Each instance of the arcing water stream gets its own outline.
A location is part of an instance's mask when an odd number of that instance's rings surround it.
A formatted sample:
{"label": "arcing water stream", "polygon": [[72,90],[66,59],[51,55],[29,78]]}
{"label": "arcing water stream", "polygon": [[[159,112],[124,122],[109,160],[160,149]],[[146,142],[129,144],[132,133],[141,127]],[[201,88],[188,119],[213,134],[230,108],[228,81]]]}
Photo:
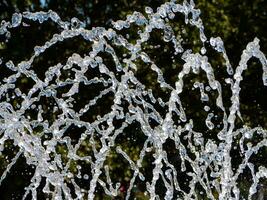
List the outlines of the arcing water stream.
{"label": "arcing water stream", "polygon": [[[23,26],[23,21],[28,20],[40,23],[51,20],[58,25],[60,32],[54,35],[41,46],[36,46],[31,57],[16,64],[9,60],[4,66],[13,73],[1,81],[0,90],[0,153],[4,151],[6,141],[10,140],[19,149],[15,157],[9,160],[5,170],[1,176],[0,186],[21,156],[26,158],[27,165],[33,166],[34,170],[30,183],[25,189],[24,198],[37,199],[37,189],[52,199],[95,199],[97,192],[97,187],[101,187],[106,196],[114,197],[120,194],[121,182],[113,182],[107,160],[113,150],[127,162],[132,174],[126,189],[125,199],[133,197],[133,190],[137,181],[145,183],[145,192],[150,199],[198,199],[201,192],[209,199],[252,199],[262,179],[267,177],[266,166],[255,166],[250,158],[267,146],[267,131],[260,127],[236,127],[237,118],[241,118],[240,108],[240,95],[242,75],[247,68],[248,62],[253,56],[259,60],[263,68],[262,84],[267,87],[267,61],[260,49],[259,39],[255,38],[243,52],[238,67],[231,67],[223,42],[220,37],[206,38],[200,14],[200,10],[195,8],[194,2],[185,0],[182,5],[172,1],[159,6],[155,12],[147,6],[144,14],[135,11],[124,20],[113,22],[113,28],[96,27],[88,31],[79,20],[74,18],[69,22],[62,21],[58,14],[52,11],[31,13],[27,12],[14,14],[10,22],[3,21],[0,28],[0,34],[12,39],[11,29]],[[187,116],[181,95],[184,91],[185,77],[190,74],[197,74],[204,73],[208,83],[196,81],[193,88],[199,89],[201,96],[200,102],[207,102],[203,108],[206,113],[205,123],[208,130],[214,130],[218,126],[212,122],[215,115],[212,108],[208,106],[209,94],[213,93],[216,97],[215,107],[222,113],[220,129],[214,139],[207,139],[205,132],[197,132],[194,127],[194,121]],[[85,56],[74,52],[65,62],[50,66],[45,73],[45,78],[41,80],[32,66],[34,61],[49,49],[61,42],[79,36],[92,45]],[[180,57],[183,61],[183,66],[177,73],[175,85],[170,84],[164,77],[164,66],[157,66],[144,47],[153,32],[163,31],[162,40],[173,47],[173,57]],[[186,49],[178,38],[170,23],[178,14],[184,15],[185,24],[199,29],[199,37],[203,45],[200,52],[195,53],[190,49]],[[145,140],[140,149],[139,159],[133,160],[121,146],[117,139],[132,123],[138,123]],[[229,76],[224,79],[232,87],[231,105],[228,109],[224,106],[223,91],[220,81],[216,79],[215,70],[206,54],[208,45],[224,57],[225,70]],[[136,64],[141,63],[148,66],[157,77],[156,81],[163,90],[169,91],[167,98],[155,98],[154,92],[141,82],[136,75],[140,69]],[[102,108],[110,111],[92,121],[86,120],[85,116],[90,114],[92,108],[107,96],[111,96],[112,104],[110,108]],[[75,109],[81,86],[98,88],[99,92],[78,110]],[[247,197],[241,196],[238,180],[246,168],[253,177]],[[118,32],[126,30],[133,25],[139,27],[138,39],[133,43]],[[231,150],[235,147],[234,140],[238,141],[242,161],[235,170],[232,166]],[[174,165],[164,147],[167,140],[175,143],[174,150],[181,166]],[[153,167],[149,178],[142,171],[146,154],[153,152]],[[70,126],[76,126],[83,130],[79,135],[78,141],[74,144],[66,132]],[[33,86],[24,93],[16,83],[22,76],[33,81]],[[82,157],[78,152],[85,142],[89,143],[88,155]],[[103,53],[112,57],[114,69],[107,65],[102,57]],[[78,166],[76,171],[71,169],[73,160],[86,163],[82,166]],[[83,188],[77,181],[77,176],[88,182],[88,188]],[[185,180],[178,174],[182,173],[187,175],[188,190],[181,186]],[[65,146],[65,157],[56,149],[59,144]],[[116,51],[117,47],[124,49],[125,54],[123,60]],[[249,142],[255,135],[261,138],[256,144]],[[44,116],[48,110],[54,114],[51,120]],[[165,191],[164,197],[159,195],[159,182],[163,183],[160,188]],[[52,102],[50,106],[44,106],[43,101],[44,97]],[[89,174],[83,174],[83,167],[89,168]],[[20,99],[15,106],[12,99]],[[40,183],[45,179],[45,185]],[[93,71],[97,73],[87,75]]]}

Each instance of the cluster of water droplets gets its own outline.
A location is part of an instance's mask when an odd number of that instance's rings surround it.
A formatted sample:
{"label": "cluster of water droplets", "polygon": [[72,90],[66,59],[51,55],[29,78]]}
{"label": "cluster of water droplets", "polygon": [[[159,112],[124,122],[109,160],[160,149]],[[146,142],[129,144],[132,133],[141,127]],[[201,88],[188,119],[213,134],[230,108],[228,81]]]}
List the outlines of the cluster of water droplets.
{"label": "cluster of water droplets", "polygon": [[[260,148],[267,146],[267,131],[259,127],[250,128],[245,126],[239,129],[235,128],[236,117],[241,117],[239,97],[242,74],[247,68],[248,61],[253,57],[258,58],[262,65],[263,70],[262,81],[267,87],[267,59],[260,50],[259,42],[257,38],[248,44],[241,57],[239,65],[233,70],[220,37],[207,39],[204,33],[204,28],[200,15],[200,10],[195,8],[194,1],[185,1],[181,5],[174,1],[168,2],[162,5],[154,12],[152,8],[146,6],[145,15],[137,12],[127,16],[126,20],[120,20],[112,23],[113,28],[96,27],[89,30],[76,17],[69,22],[62,21],[58,14],[52,11],[31,13],[27,12],[13,14],[11,22],[1,21],[0,34],[5,35],[8,41],[12,36],[9,30],[21,26],[26,26],[25,19],[42,23],[50,19],[59,25],[60,33],[56,34],[42,46],[36,46],[30,59],[22,61],[16,65],[11,61],[5,62],[5,67],[14,73],[2,80],[0,87],[0,154],[5,148],[6,140],[12,140],[19,150],[15,157],[10,161],[0,179],[0,185],[20,156],[24,156],[28,165],[34,166],[34,172],[30,183],[25,189],[24,199],[29,196],[33,199],[37,199],[37,189],[41,184],[41,180],[45,179],[45,186],[41,189],[44,194],[51,195],[53,199],[94,199],[96,192],[97,185],[103,188],[106,195],[114,197],[120,193],[121,184],[112,181],[106,160],[112,149],[116,148],[116,153],[121,156],[128,162],[133,174],[126,191],[126,199],[130,199],[135,183],[138,179],[146,184],[146,193],[150,199],[159,199],[157,182],[163,181],[166,191],[164,199],[198,199],[199,185],[209,199],[240,199],[240,191],[237,180],[245,168],[249,167],[253,180],[247,199],[251,199],[256,192],[260,179],[267,177],[267,170],[265,166],[255,169],[250,157],[257,154]],[[219,143],[209,139],[205,139],[205,133],[194,131],[194,121],[187,118],[180,96],[184,88],[184,78],[191,73],[196,75],[201,71],[205,72],[208,82],[208,87],[199,81],[194,83],[194,89],[199,90],[202,102],[209,102],[209,96],[207,91],[217,93],[216,105],[223,113],[221,130],[217,134]],[[65,64],[59,63],[46,71],[44,80],[40,79],[32,68],[33,61],[53,45],[78,36],[82,36],[84,40],[93,45],[85,56],[75,53],[70,56]],[[184,63],[178,74],[174,87],[165,80],[162,68],[156,65],[146,52],[143,46],[150,38],[151,33],[156,30],[163,30],[162,39],[174,47],[174,57],[180,56]],[[226,109],[223,104],[221,83],[215,79],[214,69],[209,62],[204,44],[209,44],[213,49],[222,54],[225,61],[226,70],[229,76],[225,81],[231,85],[232,94],[230,108]],[[195,27],[199,30],[199,36],[203,46],[198,54],[189,49],[185,49],[169,23],[178,13],[183,14],[185,23]],[[117,143],[116,138],[123,134],[126,128],[134,122],[138,122],[146,139],[142,147],[137,161],[132,160],[125,150]],[[166,102],[161,98],[155,98],[152,90],[147,88],[135,75],[139,68],[135,65],[138,60],[149,66],[157,75],[157,81],[161,88],[168,90],[170,94]],[[82,108],[78,112],[72,108],[76,104],[74,96],[79,94],[79,88],[81,84],[87,86],[102,85],[103,89]],[[109,112],[91,122],[82,119],[85,114],[90,115],[91,108],[98,103],[100,99],[111,94],[114,101]],[[238,137],[243,160],[236,170],[232,169],[230,151],[232,150],[234,137]],[[53,112],[57,113],[51,124],[43,115],[46,111],[42,105],[38,105],[43,96],[54,100]],[[177,160],[181,160],[181,168],[177,169],[169,160],[168,153],[163,147],[167,140],[172,140],[175,144],[174,150],[177,154]],[[143,160],[147,153],[152,151],[154,159],[153,164],[152,179],[147,179],[145,174],[141,174]],[[128,29],[132,24],[142,28],[138,33],[138,38],[134,44],[117,32]],[[72,125],[85,129],[76,144],[72,144],[70,136],[65,136],[66,130]],[[23,93],[15,84],[22,75],[34,81],[34,85],[27,93]],[[87,161],[91,174],[82,174],[78,165],[78,174],[70,170],[72,161]],[[204,109],[207,114],[206,122],[207,129],[212,130],[217,126],[212,122],[215,115],[207,104]],[[80,156],[77,152],[85,140],[89,141],[92,152],[87,156]],[[112,58],[116,68],[112,70],[104,63],[100,53],[108,53]],[[185,191],[180,185],[185,181],[179,177],[180,171],[184,172],[191,178],[188,182],[189,191]],[[67,148],[67,162],[63,162],[62,154],[56,151],[57,144],[64,144]],[[89,191],[76,184],[75,176],[82,177],[88,181]],[[11,90],[15,98],[22,98],[21,104],[14,107],[7,96]],[[124,48],[128,55],[121,62],[114,47]],[[254,145],[245,141],[249,139],[258,134],[263,139],[258,143]],[[86,72],[90,69],[96,69],[101,75],[88,79]],[[74,73],[73,77],[62,78],[63,70],[70,70]],[[36,118],[25,117],[29,110],[36,111]],[[57,91],[67,86],[71,89],[62,94]],[[159,106],[166,110],[164,116],[157,110]],[[152,118],[157,125],[153,127],[150,122]],[[95,137],[99,137],[99,141],[96,145]],[[182,140],[187,140],[187,145],[183,144]],[[122,122],[115,125],[115,121]],[[35,134],[37,127],[39,132]],[[178,120],[173,116],[178,116]]]}

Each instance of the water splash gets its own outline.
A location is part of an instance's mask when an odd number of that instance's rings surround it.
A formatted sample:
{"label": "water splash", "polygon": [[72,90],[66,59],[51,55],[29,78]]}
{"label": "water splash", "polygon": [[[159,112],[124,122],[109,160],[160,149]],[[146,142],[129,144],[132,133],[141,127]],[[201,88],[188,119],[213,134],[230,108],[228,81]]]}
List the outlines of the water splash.
{"label": "water splash", "polygon": [[[42,46],[36,46],[30,59],[22,61],[16,65],[10,60],[4,65],[14,73],[3,80],[0,87],[0,128],[1,132],[0,145],[1,155],[4,150],[6,141],[12,140],[19,150],[1,175],[0,184],[4,181],[10,170],[20,156],[25,157],[27,164],[33,166],[35,170],[30,183],[25,189],[24,200],[29,196],[33,199],[37,199],[37,189],[41,187],[41,180],[45,179],[45,186],[41,188],[43,193],[54,199],[94,199],[99,185],[107,195],[113,197],[118,196],[122,187],[121,183],[113,182],[107,160],[113,149],[129,164],[132,174],[126,193],[126,200],[131,198],[137,180],[146,183],[146,192],[150,199],[160,199],[158,192],[158,183],[162,182],[166,191],[164,199],[198,199],[201,192],[211,199],[241,199],[238,180],[245,168],[249,169],[253,180],[247,198],[251,199],[256,192],[261,178],[267,178],[266,166],[255,168],[250,158],[258,153],[260,149],[267,146],[267,131],[260,127],[235,127],[237,117],[241,117],[239,96],[241,88],[242,74],[247,68],[248,61],[253,57],[259,59],[263,69],[262,82],[267,87],[267,61],[259,46],[259,39],[255,38],[244,50],[237,68],[233,70],[225,50],[222,39],[218,37],[209,39],[205,36],[203,23],[200,17],[200,10],[195,8],[193,0],[179,4],[173,1],[161,5],[155,12],[149,7],[144,8],[146,15],[136,12],[127,16],[126,20],[120,20],[112,23],[113,28],[96,27],[89,30],[76,17],[69,22],[64,22],[54,11],[32,13],[28,12],[13,14],[11,22],[1,21],[0,34],[6,36],[7,42],[12,36],[10,30],[23,25],[25,19],[42,23],[50,19],[60,27],[60,33],[56,34]],[[181,97],[184,89],[184,79],[189,73],[198,75],[200,71],[204,72],[208,82],[208,90],[200,81],[195,81],[194,88],[200,90],[201,102],[210,102],[209,93],[216,93],[216,107],[223,112],[222,127],[217,133],[218,142],[211,139],[206,140],[205,133],[194,131],[194,121],[187,116]],[[173,57],[181,57],[184,62],[183,67],[179,72],[174,87],[164,79],[164,70],[157,65],[145,50],[144,45],[149,40],[152,33],[157,30],[163,30],[162,40],[172,45],[174,49]],[[34,60],[58,43],[80,36],[92,46],[86,55],[72,54],[65,64],[59,63],[48,68],[42,81],[32,67]],[[230,109],[224,108],[221,83],[216,78],[214,69],[207,58],[205,44],[208,44],[224,57],[227,73],[226,82],[231,83],[232,96]],[[178,14],[184,14],[184,23],[196,27],[199,31],[199,37],[203,45],[200,52],[196,53],[184,47],[169,22]],[[139,122],[142,132],[146,138],[137,160],[135,162],[120,145],[117,140],[132,123]],[[135,76],[139,69],[135,64],[141,61],[157,74],[157,81],[162,89],[171,91],[166,100],[155,98],[152,90],[148,88]],[[104,88],[78,111],[74,109],[76,104],[75,95],[79,95],[81,85]],[[113,102],[109,112],[90,122],[83,119],[106,95],[111,95]],[[238,138],[242,161],[237,169],[233,170],[230,151],[234,148],[234,138]],[[181,165],[178,169],[170,160],[164,146],[167,140],[174,141],[176,156]],[[138,32],[138,39],[134,42],[120,34],[119,31],[128,29],[133,24],[141,28]],[[150,151],[154,159],[151,180],[142,171],[145,157]],[[208,130],[214,130],[217,124],[213,123],[215,116],[211,107],[205,105],[206,118],[205,123]],[[72,125],[84,129],[76,144],[72,144],[71,138],[65,134]],[[22,75],[35,82],[26,94],[15,84]],[[47,108],[41,104],[43,96],[53,100],[52,111],[56,117],[49,122],[45,115]],[[85,161],[90,169],[90,174],[84,174],[78,165],[76,171],[71,170],[72,161]],[[115,66],[112,70],[105,63],[100,53],[106,53],[112,57]],[[86,156],[79,155],[78,151],[86,140],[90,146],[90,153]],[[76,177],[86,179],[90,189],[85,189],[77,183]],[[178,175],[184,172],[188,178],[188,190],[183,189],[183,181]],[[123,48],[127,54],[122,61],[116,51],[117,47]],[[94,68],[101,76],[88,77],[87,71]],[[247,142],[256,134],[262,138],[257,144]],[[20,98],[23,100],[15,107],[9,98]],[[66,146],[65,154],[57,151],[58,144]],[[75,75],[64,77],[63,71],[70,71]],[[26,117],[29,111],[36,113],[36,117]],[[167,111],[163,114],[159,111],[157,104]],[[63,93],[59,91],[63,88],[69,88]],[[151,125],[152,118],[157,125]],[[122,121],[118,125],[115,121]]]}

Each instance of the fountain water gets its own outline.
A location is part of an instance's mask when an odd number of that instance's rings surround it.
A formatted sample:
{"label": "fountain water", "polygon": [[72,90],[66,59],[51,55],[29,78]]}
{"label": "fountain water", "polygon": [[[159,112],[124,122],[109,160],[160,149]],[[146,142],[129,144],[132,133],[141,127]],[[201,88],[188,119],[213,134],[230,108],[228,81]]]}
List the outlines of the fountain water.
{"label": "fountain water", "polygon": [[[25,20],[35,21],[41,24],[50,19],[59,26],[60,33],[54,35],[41,46],[36,46],[31,57],[16,64],[9,60],[4,66],[13,73],[2,80],[0,87],[0,131],[0,153],[5,150],[7,141],[11,140],[18,150],[15,156],[10,160],[1,176],[0,186],[20,157],[25,157],[27,165],[35,168],[30,183],[25,189],[24,198],[38,199],[37,189],[52,199],[95,199],[100,187],[107,196],[116,197],[125,188],[125,199],[133,197],[136,182],[145,183],[145,194],[151,199],[199,199],[201,195],[209,199],[238,199],[243,198],[252,199],[262,179],[267,177],[267,169],[264,165],[255,167],[251,158],[267,145],[267,131],[260,127],[236,127],[237,118],[242,119],[240,111],[240,85],[243,73],[247,68],[248,62],[253,56],[259,60],[263,68],[262,83],[267,87],[267,61],[259,46],[259,39],[255,38],[243,52],[239,64],[234,70],[229,61],[222,39],[218,37],[206,38],[199,10],[195,8],[194,2],[185,0],[182,5],[172,1],[162,5],[154,12],[152,8],[146,7],[144,14],[137,12],[127,16],[126,20],[120,20],[112,23],[113,28],[96,27],[88,31],[76,17],[69,22],[63,21],[54,11],[14,13],[10,22],[2,21],[0,29],[0,34],[5,36],[7,40],[12,39],[11,29],[22,26]],[[71,39],[80,36],[92,46],[85,56],[74,52],[65,63],[59,63],[49,67],[43,80],[32,67],[35,60],[58,43]],[[151,37],[152,32],[162,31],[162,40],[172,46],[174,58],[180,57],[183,61],[183,67],[178,72],[174,85],[164,78],[164,67],[157,66],[144,47]],[[209,139],[206,132],[196,132],[194,120],[188,116],[181,97],[184,91],[184,82],[187,76],[191,74],[198,76],[202,72],[208,82],[194,81],[193,90],[200,90],[200,101],[205,103],[204,109],[206,117],[205,123],[207,130],[216,131],[216,135]],[[204,44],[199,53],[185,48],[170,23],[179,13],[185,16],[185,23],[198,29],[200,41]],[[215,70],[206,54],[208,45],[223,56],[228,76],[224,78],[232,90],[231,105],[228,109],[224,105],[222,84],[216,79]],[[137,159],[133,159],[122,147],[118,140],[132,124],[139,124],[141,135],[137,137],[145,138]],[[122,157],[131,171],[131,178],[126,188],[122,183],[113,181],[109,164],[113,154]],[[169,95],[163,98],[155,98],[155,92],[147,87],[136,75],[146,65],[156,76],[158,86]],[[247,197],[241,196],[238,180],[247,168],[252,177],[252,182]],[[111,103],[110,108],[105,108],[108,112],[89,120],[93,108],[101,103],[102,98],[107,98]],[[139,27],[138,38],[133,42],[119,33],[134,25]],[[79,97],[82,87],[99,90],[92,98],[85,103]],[[17,83],[21,77],[25,77],[35,83],[25,93]],[[238,145],[241,161],[237,168],[233,167],[231,153]],[[72,139],[67,133],[69,128],[74,126],[79,128],[77,143],[73,144]],[[149,176],[143,172],[148,154],[153,156],[151,172]],[[170,151],[166,151],[165,144],[170,141],[175,144],[171,150],[175,155],[176,161],[170,160]],[[114,68],[107,65],[103,54],[111,56]],[[220,123],[215,124],[215,108],[221,113]],[[215,106],[208,106],[213,93],[216,97]],[[84,179],[88,186],[80,186],[78,179]],[[255,135],[261,139],[256,143],[251,142]],[[117,50],[123,48],[123,60]],[[65,151],[57,150],[60,144]],[[159,190],[167,191],[161,196]],[[81,155],[81,148],[87,154]],[[187,185],[187,190],[183,185],[185,181]],[[48,99],[48,106],[43,99]],[[15,104],[13,99],[19,99]],[[89,172],[84,174],[84,168]]]}

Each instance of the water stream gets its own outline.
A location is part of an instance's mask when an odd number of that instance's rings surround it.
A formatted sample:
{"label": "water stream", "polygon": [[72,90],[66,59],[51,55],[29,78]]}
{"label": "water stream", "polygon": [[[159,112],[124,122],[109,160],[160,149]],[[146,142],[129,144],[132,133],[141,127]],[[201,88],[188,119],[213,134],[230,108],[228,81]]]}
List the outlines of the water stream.
{"label": "water stream", "polygon": [[[267,147],[267,131],[261,127],[236,126],[237,119],[243,121],[240,109],[240,96],[242,77],[248,66],[249,60],[254,57],[258,59],[262,67],[262,84],[267,87],[267,60],[260,48],[260,41],[256,38],[245,46],[238,67],[232,67],[221,37],[206,38],[199,8],[195,8],[194,1],[185,1],[181,4],[171,1],[163,4],[155,10],[147,6],[143,14],[135,11],[125,19],[112,22],[113,28],[95,27],[89,30],[75,17],[70,22],[64,21],[54,11],[30,13],[32,12],[15,13],[10,21],[1,22],[0,34],[6,37],[7,42],[12,39],[12,30],[25,25],[24,20],[33,21],[41,24],[48,20],[57,24],[60,33],[55,34],[41,46],[36,46],[30,58],[16,63],[10,60],[4,66],[13,73],[2,80],[0,86],[0,155],[5,150],[7,141],[11,140],[18,150],[14,158],[9,160],[5,170],[1,175],[0,185],[4,182],[10,171],[20,157],[25,157],[27,165],[34,168],[30,183],[25,189],[24,198],[37,199],[37,188],[53,199],[95,199],[99,186],[107,196],[116,197],[121,191],[122,183],[112,180],[111,171],[107,161],[114,152],[125,160],[132,174],[125,192],[125,199],[132,199],[136,182],[143,182],[145,193],[149,199],[200,199],[201,192],[208,199],[251,199],[257,191],[262,180],[267,177],[266,166],[255,166],[251,157],[256,156],[261,149]],[[78,36],[92,46],[86,54],[74,53],[63,62],[50,66],[43,79],[36,73],[37,69],[32,67],[35,60],[57,44]],[[164,66],[158,66],[147,52],[145,46],[155,31],[162,31],[161,40],[173,47],[172,58],[180,58],[184,64],[178,69],[175,84],[171,84],[164,76]],[[196,131],[194,120],[188,117],[182,97],[186,85],[185,78],[192,74],[196,76],[200,74],[205,75],[206,83],[193,80],[193,90],[199,92],[206,118],[204,121],[207,131],[217,131],[213,139],[206,136],[207,132]],[[183,15],[185,25],[195,27],[199,32],[199,39],[204,44],[198,53],[186,48],[169,23],[178,15]],[[134,123],[139,124],[144,140],[137,159],[133,159],[121,146],[117,138],[126,133],[126,129]],[[231,89],[231,106],[227,108],[224,104],[222,81],[216,79],[215,67],[210,64],[207,54],[207,45],[222,56],[224,60],[222,64],[227,75],[224,80]],[[165,98],[155,97],[155,91],[147,87],[136,75],[142,65],[147,66],[157,76],[155,81],[161,89],[167,91]],[[94,88],[99,91],[79,109],[74,109],[83,100],[77,101],[82,86]],[[247,197],[241,196],[238,179],[248,169],[252,178]],[[134,25],[140,27],[135,42],[119,33]],[[153,158],[150,179],[142,171],[146,154],[152,154]],[[90,115],[91,109],[97,105],[109,111],[91,121],[84,117]],[[169,141],[175,143],[173,151],[179,163],[179,168],[170,160],[169,153],[164,146]],[[73,145],[72,138],[65,134],[71,125],[80,128],[77,142]],[[22,76],[34,82],[32,88],[28,88],[27,92],[23,91],[17,83]],[[231,152],[234,148],[239,148],[241,161],[237,167],[233,169]],[[87,154],[83,156],[79,154],[79,149],[87,142],[90,147]],[[100,100],[109,96],[112,103],[109,109]],[[107,66],[103,54],[110,56],[114,67]],[[89,186],[83,187],[77,183],[77,177],[86,180]],[[76,170],[72,170],[72,162],[82,162],[87,164],[76,166]],[[216,97],[215,106],[208,106],[211,100],[211,93]],[[57,144],[66,148],[64,153],[57,151]],[[218,122],[214,109],[219,110],[221,116]],[[261,139],[255,143],[250,141],[255,136]],[[158,194],[159,190],[165,190],[164,197]],[[44,98],[50,101],[50,105],[44,105]],[[89,169],[87,174],[82,172],[85,166]],[[123,49],[124,56],[118,53],[118,49]],[[53,113],[52,117],[46,117],[48,112]],[[186,180],[188,189],[182,186]],[[181,172],[189,178],[180,177]],[[20,99],[15,105],[13,99]],[[43,179],[45,184],[40,184]]]}

